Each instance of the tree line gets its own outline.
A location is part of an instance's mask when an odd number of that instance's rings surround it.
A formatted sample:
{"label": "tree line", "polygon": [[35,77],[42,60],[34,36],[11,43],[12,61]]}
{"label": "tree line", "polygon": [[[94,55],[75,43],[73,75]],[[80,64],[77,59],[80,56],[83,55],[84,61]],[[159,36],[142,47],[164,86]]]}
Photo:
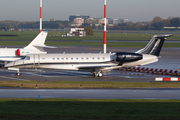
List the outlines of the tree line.
{"label": "tree line", "polygon": [[[39,22],[37,22],[31,21],[33,22],[25,21],[27,22],[15,21],[8,20],[4,21],[0,21],[0,28],[2,29],[17,28],[22,28],[20,29],[25,28],[31,28],[38,29],[39,27]],[[49,28],[50,29],[62,29],[66,27],[70,27],[70,23],[68,21],[64,21],[59,20],[55,21],[43,21],[43,28],[45,29]]]}
{"label": "tree line", "polygon": [[[178,17],[170,17],[166,19],[162,19],[161,17],[157,16],[152,21],[148,22],[138,22],[134,23],[132,22],[128,22],[116,24],[112,26],[107,26],[107,29],[112,30],[163,30],[165,26],[166,27],[176,27],[174,28],[180,27],[180,18]],[[38,29],[39,27],[39,22],[30,22],[12,21],[0,21],[0,27],[1,29],[18,28],[33,28]],[[69,28],[71,27],[71,23],[69,21],[65,21],[57,20],[56,21],[52,20],[50,21],[43,21],[43,28],[45,29],[49,28],[50,29],[58,29]],[[98,26],[98,27],[94,25],[85,23],[83,26],[92,27],[90,28],[97,29],[103,29],[103,25]]]}
{"label": "tree line", "polygon": [[158,16],[156,17],[150,22],[138,22],[134,23],[132,22],[120,23],[115,25],[111,27],[109,25],[109,29],[114,30],[163,30],[165,26],[166,27],[174,27],[176,30],[178,26],[179,28],[180,26],[180,18],[178,17],[170,17],[166,19],[162,19],[162,18]]}

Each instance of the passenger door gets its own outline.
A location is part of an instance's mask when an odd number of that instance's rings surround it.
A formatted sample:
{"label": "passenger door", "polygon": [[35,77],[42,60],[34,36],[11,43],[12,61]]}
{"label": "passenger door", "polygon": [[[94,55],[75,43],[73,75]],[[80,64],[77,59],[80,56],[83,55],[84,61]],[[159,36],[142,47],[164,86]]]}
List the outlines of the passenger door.
{"label": "passenger door", "polygon": [[39,55],[34,55],[34,66],[39,66],[40,64],[40,60]]}

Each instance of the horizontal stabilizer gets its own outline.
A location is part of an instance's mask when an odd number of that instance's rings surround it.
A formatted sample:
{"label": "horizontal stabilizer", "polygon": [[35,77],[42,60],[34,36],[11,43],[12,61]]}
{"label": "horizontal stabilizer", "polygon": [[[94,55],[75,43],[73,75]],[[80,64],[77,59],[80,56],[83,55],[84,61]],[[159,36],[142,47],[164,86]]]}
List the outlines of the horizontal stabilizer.
{"label": "horizontal stabilizer", "polygon": [[53,46],[40,45],[34,45],[32,46],[36,47],[49,48],[58,48]]}

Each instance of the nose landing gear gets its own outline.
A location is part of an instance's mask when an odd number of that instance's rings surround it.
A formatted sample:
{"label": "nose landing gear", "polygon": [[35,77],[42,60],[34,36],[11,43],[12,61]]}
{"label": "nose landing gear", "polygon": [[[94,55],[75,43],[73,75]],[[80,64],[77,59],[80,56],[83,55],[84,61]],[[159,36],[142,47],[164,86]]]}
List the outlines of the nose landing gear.
{"label": "nose landing gear", "polygon": [[21,76],[20,72],[18,70],[15,76]]}

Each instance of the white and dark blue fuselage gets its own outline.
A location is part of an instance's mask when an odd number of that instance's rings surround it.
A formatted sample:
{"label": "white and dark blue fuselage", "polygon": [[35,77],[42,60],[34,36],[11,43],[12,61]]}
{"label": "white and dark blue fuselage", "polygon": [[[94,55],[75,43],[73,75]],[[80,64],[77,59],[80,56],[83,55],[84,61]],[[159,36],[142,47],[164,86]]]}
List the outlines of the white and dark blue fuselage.
{"label": "white and dark blue fuselage", "polygon": [[[36,54],[28,55],[24,57],[20,60],[12,62],[6,65],[7,68],[8,66],[11,68],[15,67],[16,68],[31,69],[35,68],[48,69],[52,69],[71,70],[88,71],[90,72],[96,76],[101,76],[102,73],[101,72],[119,68],[123,67],[127,67],[143,65],[158,61],[158,57],[157,56],[144,54],[143,55],[137,54],[135,57],[134,53],[129,53],[124,60],[122,65],[119,65],[119,64],[122,60],[125,56],[123,52],[121,56],[119,53],[117,57],[117,53],[109,53],[103,54],[105,53],[99,53],[95,54],[90,53],[90,54],[43,54]],[[131,55],[132,54],[134,55],[133,59]],[[121,57],[122,55],[123,57],[121,60]]]}
{"label": "white and dark blue fuselage", "polygon": [[25,56],[20,60],[18,60],[7,64],[4,66],[9,68],[8,69],[17,69],[21,68],[28,69],[36,68],[49,69],[73,70],[86,71],[88,71],[95,76],[102,76],[102,72],[104,71],[108,71],[113,69],[117,69],[122,67],[126,67],[139,66],[157,62],[159,57],[160,52],[165,39],[171,35],[163,35],[161,36],[154,36],[151,40],[147,45],[146,47],[134,53],[132,52],[125,52],[105,53],[84,53],[78,54],[80,53],[75,53],[69,54],[71,53],[47,54],[30,54]]}

